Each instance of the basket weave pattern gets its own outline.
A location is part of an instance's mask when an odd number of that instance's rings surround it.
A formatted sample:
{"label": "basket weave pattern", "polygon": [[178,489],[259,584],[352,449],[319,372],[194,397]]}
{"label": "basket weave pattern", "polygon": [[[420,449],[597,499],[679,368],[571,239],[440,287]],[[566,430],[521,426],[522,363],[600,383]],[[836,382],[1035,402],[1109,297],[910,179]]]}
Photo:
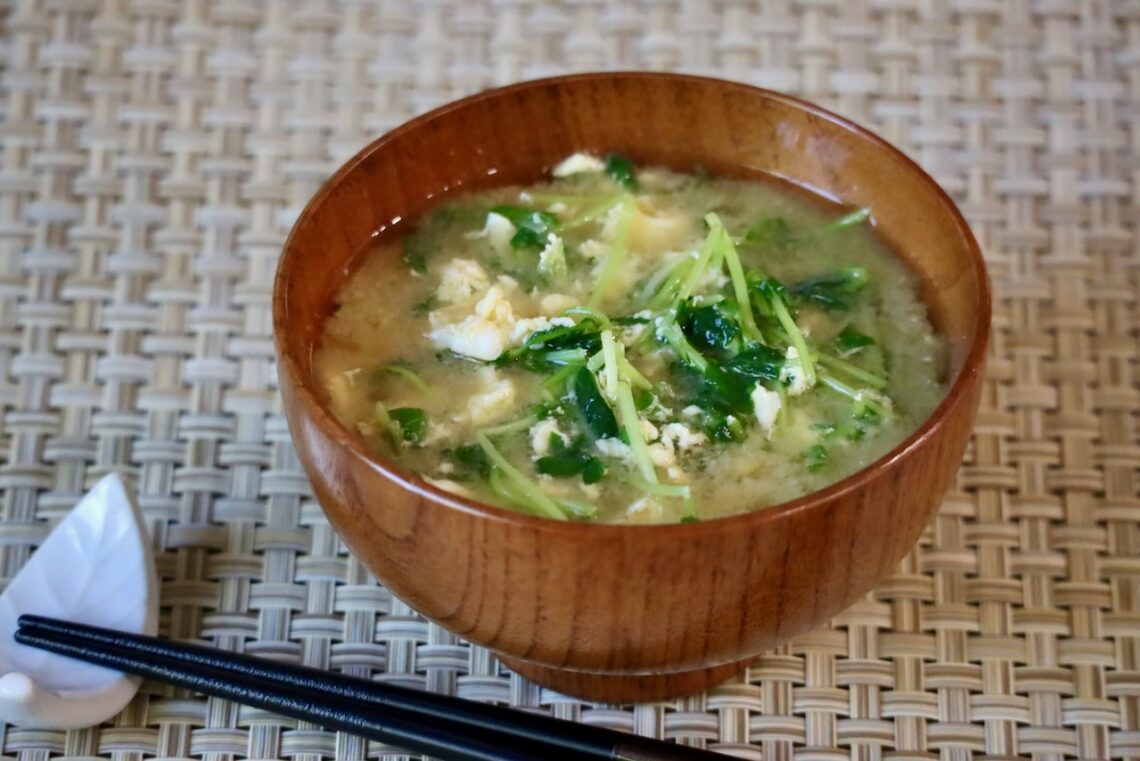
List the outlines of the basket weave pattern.
{"label": "basket weave pattern", "polygon": [[[525,0],[238,3],[215,0],[0,0],[0,585],[14,575],[49,528],[93,481],[112,469],[132,475],[156,540],[165,634],[478,699],[548,710],[560,717],[692,743],[753,759],[1140,758],[1140,6],[1133,1],[925,0],[752,2],[582,0],[554,5]],[[269,293],[275,261],[291,222],[325,176],[370,138],[433,106],[487,86],[563,72],[606,68],[671,69],[737,79],[805,96],[875,129],[919,160],[959,201],[986,253],[996,289],[994,341],[977,429],[957,484],[919,546],[877,591],[824,627],[757,659],[747,676],[694,698],[633,707],[592,706],[539,689],[506,672],[494,658],[417,617],[345,553],[312,498],[289,443],[275,388]],[[397,750],[150,683],[128,709],[102,728],[68,732],[0,728],[0,760],[72,759],[399,758]]]}

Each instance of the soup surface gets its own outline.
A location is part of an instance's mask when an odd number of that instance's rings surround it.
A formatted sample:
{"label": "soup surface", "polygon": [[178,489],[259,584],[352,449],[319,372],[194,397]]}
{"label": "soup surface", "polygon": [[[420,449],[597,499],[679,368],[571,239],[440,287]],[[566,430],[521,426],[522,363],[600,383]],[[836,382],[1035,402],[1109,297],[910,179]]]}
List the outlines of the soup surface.
{"label": "soup surface", "polygon": [[558,519],[642,523],[706,520],[788,501],[848,476],[888,452],[927,417],[944,395],[945,346],[930,325],[913,276],[872,232],[867,209],[847,212],[772,181],[720,179],[633,166],[622,158],[576,154],[554,168],[550,182],[468,195],[441,205],[405,237],[386,239],[368,253],[338,296],[314,363],[336,414],[371,444],[445,490],[520,511]]}

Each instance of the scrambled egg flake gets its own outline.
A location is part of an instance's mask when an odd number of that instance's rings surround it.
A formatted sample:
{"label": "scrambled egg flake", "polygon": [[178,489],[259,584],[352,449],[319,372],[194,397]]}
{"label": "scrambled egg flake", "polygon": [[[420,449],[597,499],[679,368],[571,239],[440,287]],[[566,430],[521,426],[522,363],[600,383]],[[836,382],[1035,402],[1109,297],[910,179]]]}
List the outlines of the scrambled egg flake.
{"label": "scrambled egg flake", "polygon": [[772,433],[773,427],[782,404],[780,395],[776,392],[769,390],[758,384],[751,394],[755,414],[758,424],[769,438]]}
{"label": "scrambled egg flake", "polygon": [[605,164],[598,158],[586,153],[579,152],[571,155],[555,166],[552,171],[553,177],[566,177],[576,174],[601,171],[605,169]]}
{"label": "scrambled egg flake", "polygon": [[538,457],[549,455],[551,438],[555,436],[564,439],[555,419],[551,418],[546,418],[534,424],[530,429],[529,433],[532,451]]}
{"label": "scrambled egg flake", "polygon": [[510,346],[511,330],[515,321],[511,304],[504,296],[499,285],[491,287],[475,308],[475,313],[456,323],[443,325],[427,333],[427,337],[438,347],[448,349],[457,354],[486,361],[495,359]]}
{"label": "scrambled egg flake", "polygon": [[709,438],[703,433],[698,431],[694,432],[682,423],[669,423],[662,427],[662,439],[671,441],[676,448],[682,451],[687,451],[706,444]]}
{"label": "scrambled egg flake", "polygon": [[604,455],[617,459],[625,459],[629,457],[631,453],[630,447],[623,442],[616,438],[603,438],[597,440],[595,444],[598,450]]}
{"label": "scrambled egg flake", "polygon": [[501,283],[492,286],[474,308],[474,313],[455,323],[439,325],[425,335],[439,348],[445,348],[457,354],[485,361],[492,361],[509,348],[518,344],[535,332],[557,326],[571,326],[575,322],[570,318],[560,317],[550,318],[544,316],[516,319],[511,303],[504,293],[510,284]]}
{"label": "scrambled egg flake", "polygon": [[[432,446],[446,443],[454,434],[453,428],[445,424],[429,420],[426,434],[419,446]],[[450,463],[440,463],[441,471],[445,464],[450,466]]]}
{"label": "scrambled egg flake", "polygon": [[579,244],[577,251],[579,255],[590,260],[602,260],[609,250],[610,246],[597,239],[588,239]]}
{"label": "scrambled egg flake", "polygon": [[488,212],[483,229],[471,237],[487,239],[493,249],[500,255],[507,253],[510,249],[510,242],[516,231],[515,226],[506,217],[494,212]]}
{"label": "scrambled egg flake", "polygon": [[807,382],[802,360],[795,346],[789,346],[786,351],[785,360],[779,376],[780,381],[788,383],[788,393],[794,397],[807,391],[810,387]]}
{"label": "scrambled egg flake", "polygon": [[478,427],[487,425],[498,421],[505,417],[515,409],[516,390],[511,380],[498,377],[493,368],[486,368],[489,372],[487,376],[487,390],[481,393],[473,395],[468,402],[466,416],[471,425]]}
{"label": "scrambled egg flake", "polygon": [[533,318],[526,318],[515,321],[511,329],[510,340],[511,345],[517,345],[534,333],[558,326],[569,327],[575,324],[573,319],[564,317],[549,318],[540,316]]}
{"label": "scrambled egg flake", "polygon": [[654,466],[664,468],[676,465],[676,454],[671,440],[664,439],[661,441],[652,443],[647,446],[648,455]]}
{"label": "scrambled egg flake", "polygon": [[465,301],[470,298],[476,293],[485,291],[489,285],[488,276],[479,263],[470,259],[452,259],[441,270],[440,281],[436,294],[438,299],[443,303],[452,304]]}
{"label": "scrambled egg flake", "polygon": [[656,523],[661,521],[665,510],[656,500],[649,496],[645,496],[632,503],[626,508],[624,517],[627,522],[634,523]]}
{"label": "scrambled egg flake", "polygon": [[540,309],[542,313],[549,316],[558,314],[574,306],[578,305],[578,300],[565,294],[554,293],[542,297],[540,304]]}
{"label": "scrambled egg flake", "polygon": [[547,242],[539,255],[538,268],[541,273],[548,275],[556,275],[564,273],[566,269],[566,264],[564,244],[562,238],[550,232],[547,237]]}

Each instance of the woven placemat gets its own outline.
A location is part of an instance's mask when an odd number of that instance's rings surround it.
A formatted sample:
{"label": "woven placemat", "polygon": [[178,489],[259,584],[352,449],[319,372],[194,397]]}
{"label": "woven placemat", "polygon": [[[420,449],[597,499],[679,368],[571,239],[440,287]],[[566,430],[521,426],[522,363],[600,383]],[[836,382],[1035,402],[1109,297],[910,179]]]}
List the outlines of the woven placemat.
{"label": "woven placemat", "polygon": [[[163,633],[473,698],[549,710],[559,717],[683,741],[751,759],[1140,757],[1140,306],[1140,158],[1140,4],[1105,0],[837,0],[738,2],[581,0],[557,6],[523,0],[236,3],[220,0],[32,0],[0,5],[0,585],[14,575],[49,528],[93,481],[112,469],[132,474],[159,551]],[[987,254],[996,290],[995,337],[976,433],[956,486],[919,546],[881,588],[831,623],[757,659],[747,675],[698,697],[635,707],[593,706],[541,690],[506,672],[492,657],[419,618],[345,553],[317,507],[294,457],[276,393],[270,318],[270,278],[288,226],[324,176],[372,137],[431,107],[487,86],[568,71],[604,68],[673,69],[733,78],[803,95],[872,127],[916,157],[959,200]],[[102,728],[69,732],[0,728],[0,759],[71,759],[398,758],[398,751],[228,703],[148,684],[127,710]]]}

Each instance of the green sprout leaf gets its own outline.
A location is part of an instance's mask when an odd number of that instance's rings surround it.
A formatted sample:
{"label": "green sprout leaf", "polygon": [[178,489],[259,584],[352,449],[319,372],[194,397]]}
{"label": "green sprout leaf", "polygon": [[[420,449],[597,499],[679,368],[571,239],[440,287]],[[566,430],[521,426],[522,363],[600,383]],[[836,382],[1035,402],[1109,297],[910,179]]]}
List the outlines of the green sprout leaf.
{"label": "green sprout leaf", "polygon": [[815,444],[807,449],[804,455],[804,461],[809,471],[816,472],[820,470],[828,463],[829,456],[827,448],[821,444]]}
{"label": "green sprout leaf", "polygon": [[393,423],[397,425],[404,442],[415,444],[421,443],[427,431],[427,417],[424,409],[413,407],[404,407],[390,410],[388,414]]}
{"label": "green sprout leaf", "polygon": [[617,154],[610,154],[605,159],[605,169],[608,175],[617,183],[630,192],[638,192],[639,186],[634,171],[634,165],[626,158]]}
{"label": "green sprout leaf", "polygon": [[861,267],[847,267],[804,280],[792,286],[789,291],[799,299],[815,304],[832,311],[847,311],[853,306],[856,295],[868,285],[867,271]]}
{"label": "green sprout leaf", "polygon": [[778,250],[787,250],[794,241],[794,235],[788,221],[781,217],[770,217],[761,220],[749,227],[741,237],[741,243],[761,246]]}
{"label": "green sprout leaf", "polygon": [[506,218],[516,227],[516,231],[511,240],[511,247],[517,249],[541,249],[545,247],[548,241],[548,235],[560,228],[561,224],[556,216],[547,212],[508,205],[497,205],[490,211]]}
{"label": "green sprout leaf", "polygon": [[485,478],[489,476],[491,468],[491,464],[482,448],[476,444],[468,444],[456,448],[452,454],[452,458],[456,464],[465,470]]}
{"label": "green sprout leaf", "polygon": [[847,356],[856,352],[863,348],[874,345],[875,343],[874,339],[858,330],[851,325],[847,325],[840,332],[834,341],[834,346],[841,356]]}
{"label": "green sprout leaf", "polygon": [[595,438],[611,438],[618,436],[618,424],[613,411],[601,393],[593,373],[583,366],[573,375],[571,386],[575,403],[587,428]]}
{"label": "green sprout leaf", "polygon": [[422,235],[413,233],[404,237],[403,244],[403,258],[408,267],[415,272],[423,274],[427,272],[427,245]]}
{"label": "green sprout leaf", "polygon": [[760,344],[751,344],[725,364],[725,370],[729,373],[770,386],[777,382],[784,363],[784,355],[776,349]]}
{"label": "green sprout leaf", "polygon": [[678,319],[682,329],[691,344],[700,351],[726,354],[735,348],[742,332],[739,322],[726,311],[723,302],[695,308],[684,306]]}
{"label": "green sprout leaf", "polygon": [[438,298],[433,294],[412,306],[412,313],[416,316],[423,316],[436,308],[439,304]]}
{"label": "green sprout leaf", "polygon": [[505,352],[493,361],[496,366],[501,367],[516,363],[535,372],[548,372],[554,369],[584,361],[587,355],[595,352],[601,347],[600,328],[591,318],[585,318],[574,325],[568,326],[557,325],[531,334],[521,345]]}

